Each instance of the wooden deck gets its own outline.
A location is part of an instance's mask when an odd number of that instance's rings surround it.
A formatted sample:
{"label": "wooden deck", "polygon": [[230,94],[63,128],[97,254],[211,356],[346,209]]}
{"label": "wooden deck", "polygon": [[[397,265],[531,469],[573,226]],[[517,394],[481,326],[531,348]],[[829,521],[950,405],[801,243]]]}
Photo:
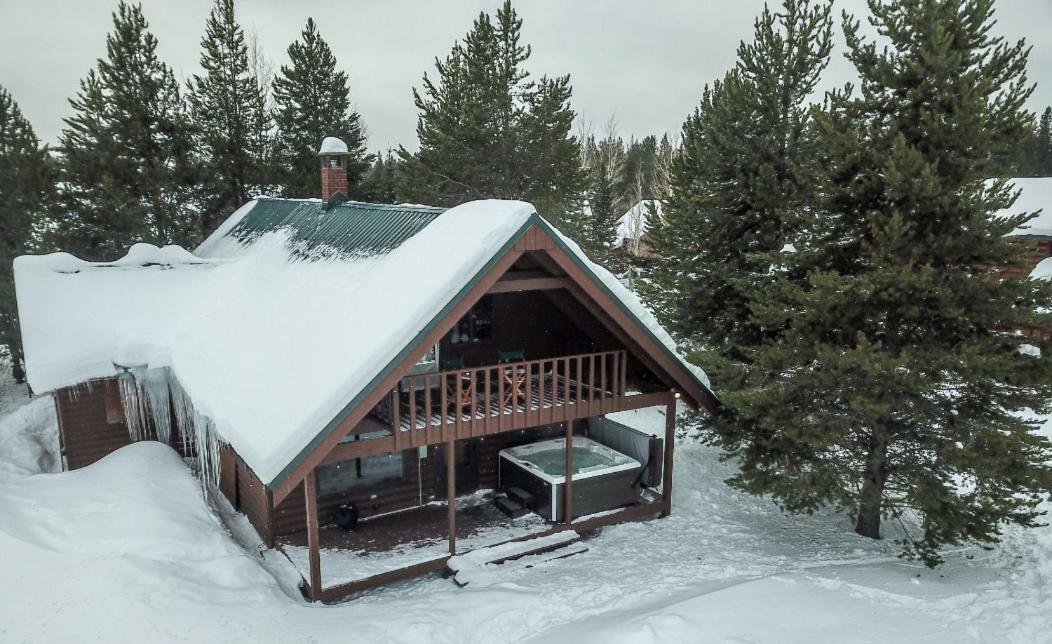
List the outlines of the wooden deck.
{"label": "wooden deck", "polygon": [[[524,382],[519,384],[521,390],[514,396],[502,396],[492,386],[489,391],[465,382],[462,388],[460,405],[446,403],[445,408],[437,396],[430,396],[431,400],[425,401],[418,390],[414,396],[407,392],[399,393],[400,405],[399,427],[403,432],[411,429],[424,430],[447,424],[468,423],[489,418],[534,412],[560,406],[577,404],[578,399],[574,395],[567,396],[567,391],[576,391],[580,387],[585,397],[590,395],[597,399],[610,399],[614,394],[611,390],[600,391],[573,379],[568,379],[561,375],[547,373],[533,375],[527,388]],[[388,425],[393,425],[393,420],[386,405],[376,416]],[[415,410],[407,414],[410,405],[415,403]],[[430,409],[424,406],[430,402]]]}
{"label": "wooden deck", "polygon": [[614,412],[666,404],[671,392],[640,393],[627,391],[627,351],[621,350],[451,370],[405,378],[370,415],[372,422],[365,421],[324,459],[326,464],[418,447],[591,417]]}
{"label": "wooden deck", "polygon": [[[355,530],[347,531],[333,525],[321,527],[319,537],[320,547],[324,549],[336,549],[368,554],[382,554],[410,544],[417,548],[438,542],[444,549],[448,538],[447,506],[443,503],[434,503],[374,517],[359,522]],[[458,499],[456,530],[458,540],[466,540],[482,531],[494,531],[509,524],[510,520],[493,505],[491,497],[477,498],[473,494],[468,503],[462,498]],[[306,547],[308,543],[306,530],[280,538],[281,544]],[[549,522],[537,521],[543,531]]]}

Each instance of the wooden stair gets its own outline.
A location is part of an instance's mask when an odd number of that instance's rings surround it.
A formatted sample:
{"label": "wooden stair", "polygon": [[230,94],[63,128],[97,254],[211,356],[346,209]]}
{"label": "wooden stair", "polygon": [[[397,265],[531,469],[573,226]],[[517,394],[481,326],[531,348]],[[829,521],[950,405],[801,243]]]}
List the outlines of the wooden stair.
{"label": "wooden stair", "polygon": [[588,547],[583,543],[581,535],[571,529],[553,534],[501,544],[495,546],[473,550],[464,554],[451,557],[447,562],[447,569],[456,584],[462,587],[470,583],[478,585],[487,585],[500,581],[502,571],[529,568],[550,561],[564,558],[587,551]]}

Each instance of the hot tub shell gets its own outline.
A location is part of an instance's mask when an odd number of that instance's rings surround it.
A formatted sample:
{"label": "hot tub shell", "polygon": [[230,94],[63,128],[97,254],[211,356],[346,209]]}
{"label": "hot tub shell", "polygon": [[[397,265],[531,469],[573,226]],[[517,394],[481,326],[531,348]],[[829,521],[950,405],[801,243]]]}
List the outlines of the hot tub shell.
{"label": "hot tub shell", "polygon": [[[632,504],[640,500],[639,475],[643,465],[637,460],[583,436],[575,436],[572,443],[575,449],[584,448],[596,452],[610,460],[609,465],[575,473],[572,477],[572,517],[575,518],[615,509]],[[548,474],[530,460],[531,456],[548,451],[556,451],[565,459],[565,438],[557,438],[505,449],[500,452],[498,477],[502,488],[519,487],[532,494],[535,500],[534,512],[551,521],[564,521],[565,476]]]}

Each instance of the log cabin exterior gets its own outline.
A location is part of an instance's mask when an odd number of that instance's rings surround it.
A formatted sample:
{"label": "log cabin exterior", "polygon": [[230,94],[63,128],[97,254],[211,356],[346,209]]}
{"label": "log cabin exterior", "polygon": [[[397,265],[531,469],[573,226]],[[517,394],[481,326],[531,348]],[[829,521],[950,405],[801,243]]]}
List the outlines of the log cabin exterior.
{"label": "log cabin exterior", "polygon": [[[513,449],[542,444],[559,446],[562,471],[557,483],[539,481],[535,493],[517,491],[536,501],[534,530],[518,540],[670,513],[672,505],[672,470],[677,402],[715,412],[718,404],[703,373],[682,359],[666,335],[614,278],[586,260],[577,248],[524,203],[516,205],[514,227],[471,249],[481,258],[471,274],[449,276],[450,292],[412,332],[399,337],[388,359],[368,362],[369,380],[351,392],[289,451],[269,461],[258,456],[252,429],[206,420],[207,432],[178,409],[190,378],[178,364],[162,366],[174,382],[160,400],[150,397],[145,422],[128,422],[143,403],[129,398],[128,369],[115,358],[84,379],[85,368],[53,379],[43,366],[62,359],[45,355],[61,329],[48,336],[33,329],[64,300],[37,302],[38,293],[62,294],[33,280],[35,271],[70,284],[95,275],[108,281],[153,271],[151,281],[183,274],[188,284],[228,269],[265,239],[279,235],[294,261],[360,262],[366,267],[412,242],[418,245],[463,210],[350,202],[337,192],[322,200],[259,199],[241,209],[191,256],[159,267],[157,259],[97,265],[15,265],[30,382],[38,392],[54,391],[65,467],[84,467],[135,439],[165,439],[188,458],[211,450],[196,437],[214,430],[218,436],[212,485],[245,515],[267,548],[302,549],[308,560],[302,571],[304,595],[323,602],[406,577],[442,570],[465,549],[457,540],[477,517],[458,510],[462,500],[487,489],[508,507]],[[354,540],[333,525],[335,510],[354,506],[360,532],[397,542],[400,534],[423,534],[424,517],[442,532],[445,553],[356,579],[326,582],[321,554]],[[607,415],[649,408],[662,409],[665,419],[661,436],[646,435],[610,419]],[[579,476],[573,460],[594,453],[636,464],[604,483],[593,471]],[[323,154],[323,174],[336,166]],[[368,338],[347,337],[347,342],[368,342]],[[267,331],[284,340],[279,328]]]}

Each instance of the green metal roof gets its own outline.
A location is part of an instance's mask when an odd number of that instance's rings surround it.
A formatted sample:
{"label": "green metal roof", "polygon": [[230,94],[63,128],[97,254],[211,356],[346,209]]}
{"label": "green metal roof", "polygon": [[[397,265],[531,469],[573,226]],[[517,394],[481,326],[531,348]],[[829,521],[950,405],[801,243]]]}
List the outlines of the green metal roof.
{"label": "green metal roof", "polygon": [[439,216],[446,209],[426,206],[376,204],[350,201],[329,205],[320,201],[303,201],[267,198],[260,198],[255,205],[226,235],[247,247],[266,233],[282,230],[288,231],[290,245],[305,256],[334,254],[352,256],[364,256],[386,254],[406,241]]}

